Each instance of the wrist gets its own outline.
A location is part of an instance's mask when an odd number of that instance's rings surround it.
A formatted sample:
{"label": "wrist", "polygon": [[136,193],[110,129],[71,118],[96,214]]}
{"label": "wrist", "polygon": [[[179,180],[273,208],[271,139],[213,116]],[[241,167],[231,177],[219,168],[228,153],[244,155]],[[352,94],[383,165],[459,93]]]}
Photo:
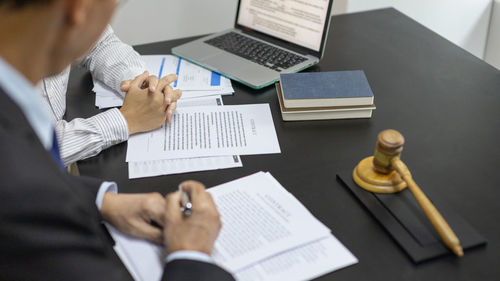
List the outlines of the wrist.
{"label": "wrist", "polygon": [[130,135],[137,133],[137,130],[132,118],[129,116],[127,110],[122,107],[120,110],[120,111],[124,118],[127,124],[129,136]]}
{"label": "wrist", "polygon": [[168,239],[164,239],[164,241],[165,245],[169,245],[169,253],[172,254],[178,252],[190,251],[202,253],[207,255],[210,256],[212,252],[213,245],[209,245],[209,243],[193,243],[189,241],[176,241],[173,243],[169,243]]}
{"label": "wrist", "polygon": [[115,201],[115,200],[118,195],[112,192],[106,192],[103,197],[102,204],[100,211],[102,216],[105,221],[111,222],[112,220]]}
{"label": "wrist", "polygon": [[197,251],[191,251],[182,250],[178,251],[169,253],[166,259],[167,263],[168,262],[178,259],[188,259],[203,262],[209,263],[213,263],[214,262],[210,255]]}

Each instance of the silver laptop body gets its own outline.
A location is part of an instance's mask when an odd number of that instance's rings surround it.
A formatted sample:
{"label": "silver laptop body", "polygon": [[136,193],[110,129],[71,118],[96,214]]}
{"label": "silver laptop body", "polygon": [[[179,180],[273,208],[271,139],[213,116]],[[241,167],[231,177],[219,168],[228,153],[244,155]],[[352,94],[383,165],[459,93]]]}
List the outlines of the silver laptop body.
{"label": "silver laptop body", "polygon": [[[285,0],[280,2],[269,0],[239,0],[234,28],[198,39],[173,48],[172,53],[255,89],[259,89],[272,84],[279,80],[280,73],[292,73],[300,71],[318,63],[323,55],[330,23],[333,0],[309,0],[305,1]],[[220,36],[229,36],[241,39],[240,35],[270,45],[286,52],[288,57],[299,58],[294,60],[294,65],[289,67],[287,62],[284,67],[281,63],[267,63],[235,54],[220,47],[216,47],[213,42],[218,40]]]}

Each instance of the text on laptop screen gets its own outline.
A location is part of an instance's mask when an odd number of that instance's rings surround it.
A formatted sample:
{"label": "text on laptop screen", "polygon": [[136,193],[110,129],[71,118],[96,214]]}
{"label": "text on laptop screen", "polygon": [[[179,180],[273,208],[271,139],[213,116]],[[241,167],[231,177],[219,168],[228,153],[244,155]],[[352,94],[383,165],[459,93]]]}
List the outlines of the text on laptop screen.
{"label": "text on laptop screen", "polygon": [[239,10],[237,23],[241,25],[299,45],[316,51],[320,51],[322,37],[325,26],[327,15],[329,0],[241,0]]}

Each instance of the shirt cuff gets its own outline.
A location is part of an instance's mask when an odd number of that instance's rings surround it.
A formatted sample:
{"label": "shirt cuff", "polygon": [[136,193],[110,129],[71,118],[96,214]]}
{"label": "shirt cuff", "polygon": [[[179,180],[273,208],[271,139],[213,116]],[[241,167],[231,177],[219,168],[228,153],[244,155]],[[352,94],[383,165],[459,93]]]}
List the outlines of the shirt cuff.
{"label": "shirt cuff", "polygon": [[166,257],[166,261],[167,263],[178,259],[185,259],[203,262],[208,263],[214,263],[213,259],[212,259],[208,254],[196,251],[181,250],[183,251],[178,251],[171,253]]}
{"label": "shirt cuff", "polygon": [[132,80],[139,75],[143,73],[144,73],[145,69],[144,68],[140,68],[134,67],[136,68],[129,68],[125,71],[122,74],[120,83],[125,80]]}
{"label": "shirt cuff", "polygon": [[103,149],[124,141],[128,140],[129,134],[129,130],[127,122],[121,112],[117,108],[113,108],[92,117],[96,122],[102,134],[104,145]]}
{"label": "shirt cuff", "polygon": [[96,204],[99,210],[101,209],[104,196],[106,192],[111,192],[116,194],[118,192],[118,188],[116,183],[114,182],[103,182],[100,187],[98,191],[96,200]]}

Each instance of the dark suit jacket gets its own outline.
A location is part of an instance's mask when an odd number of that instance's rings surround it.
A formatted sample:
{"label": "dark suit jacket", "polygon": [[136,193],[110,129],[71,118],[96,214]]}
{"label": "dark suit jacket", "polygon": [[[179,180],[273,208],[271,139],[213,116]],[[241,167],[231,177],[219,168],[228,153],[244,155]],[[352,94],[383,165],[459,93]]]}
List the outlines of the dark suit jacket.
{"label": "dark suit jacket", "polygon": [[[109,237],[101,225],[101,217],[95,203],[96,195],[102,181],[96,179],[81,177],[74,177],[60,171],[49,153],[45,150],[18,106],[0,88],[0,250],[0,280],[69,280],[73,281],[82,280],[133,280],[128,272],[114,252]],[[217,266],[207,263],[185,260],[177,260],[166,264],[162,280],[233,280],[231,275]]]}

